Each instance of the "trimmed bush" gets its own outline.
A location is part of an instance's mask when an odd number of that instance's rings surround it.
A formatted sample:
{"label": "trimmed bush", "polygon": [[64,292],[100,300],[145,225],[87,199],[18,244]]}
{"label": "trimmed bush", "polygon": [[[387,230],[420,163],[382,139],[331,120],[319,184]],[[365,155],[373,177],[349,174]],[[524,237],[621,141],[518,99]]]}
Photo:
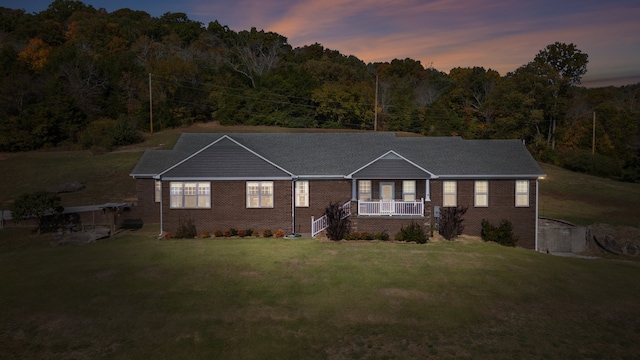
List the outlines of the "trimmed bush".
{"label": "trimmed bush", "polygon": [[231,236],[231,231],[229,230],[225,230],[223,234],[224,237],[231,237],[232,235]]}
{"label": "trimmed bush", "polygon": [[238,230],[234,228],[231,228],[229,229],[231,236],[237,236],[238,234]]}
{"label": "trimmed bush", "polygon": [[241,237],[242,238],[246,236],[247,235],[245,230],[238,230],[237,232],[237,236]]}
{"label": "trimmed bush", "polygon": [[423,244],[428,241],[427,237],[424,231],[420,225],[413,221],[406,227],[402,227],[400,232],[401,234],[401,241],[410,242],[415,242],[419,244]]}
{"label": "trimmed bush", "polygon": [[502,245],[507,246],[515,247],[518,239],[513,233],[513,227],[511,222],[503,219],[498,227],[494,226],[487,220],[483,218],[482,223],[481,237],[485,242],[490,241],[498,243]]}
{"label": "trimmed bush", "polygon": [[373,240],[374,238],[375,237],[371,234],[367,232],[363,232],[360,234],[360,238],[363,240]]}
{"label": "trimmed bush", "polygon": [[203,231],[200,235],[201,238],[208,238],[210,237],[210,233],[206,231],[204,233]]}
{"label": "trimmed bush", "polygon": [[214,232],[214,236],[217,237],[223,237],[224,235],[223,231],[221,230],[215,230]]}
{"label": "trimmed bush", "polygon": [[377,233],[374,235],[374,239],[377,240],[384,241],[388,241],[389,239],[389,235],[385,229],[384,231]]}
{"label": "trimmed bush", "polygon": [[284,237],[285,234],[283,230],[282,229],[278,229],[275,233],[274,235],[276,238],[280,238]]}
{"label": "trimmed bush", "polygon": [[344,237],[345,240],[358,240],[360,235],[358,232],[351,232],[347,234]]}
{"label": "trimmed bush", "polygon": [[179,219],[178,229],[175,234],[175,238],[185,238],[192,239],[196,237],[197,233],[195,225],[192,219],[190,217],[185,220]]}
{"label": "trimmed bush", "polygon": [[263,231],[263,237],[266,238],[272,237],[273,235],[272,231],[268,229],[267,229]]}
{"label": "trimmed bush", "polygon": [[[254,232],[252,229],[247,229],[246,231],[245,229],[246,236],[252,236]],[[258,235],[257,233],[256,231],[256,235]]]}

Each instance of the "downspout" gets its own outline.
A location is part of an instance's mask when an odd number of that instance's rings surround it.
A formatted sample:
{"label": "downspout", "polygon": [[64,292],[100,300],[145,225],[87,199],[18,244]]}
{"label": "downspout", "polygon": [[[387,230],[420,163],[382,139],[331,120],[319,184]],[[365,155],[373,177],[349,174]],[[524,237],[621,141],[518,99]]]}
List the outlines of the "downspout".
{"label": "downspout", "polygon": [[[160,206],[160,232],[159,237],[162,237],[164,232],[163,229],[163,186],[162,182],[161,183],[161,187]],[[154,185],[154,192],[155,190],[155,183]],[[157,180],[162,181],[160,180],[160,179]]]}
{"label": "downspout", "polygon": [[291,183],[292,184],[291,189],[291,206],[292,222],[291,226],[292,230],[290,234],[285,237],[289,238],[297,238],[301,236],[301,235],[296,233],[295,230],[295,195],[296,178],[292,178]]}
{"label": "downspout", "polygon": [[536,198],[535,219],[535,251],[538,251],[538,238],[539,224],[538,226],[539,220],[539,180],[540,179],[536,178]]}
{"label": "downspout", "polygon": [[291,184],[291,196],[292,204],[291,202],[292,209],[291,207],[292,219],[292,225],[291,230],[292,228],[291,234],[295,236],[295,188],[296,182],[293,178]]}

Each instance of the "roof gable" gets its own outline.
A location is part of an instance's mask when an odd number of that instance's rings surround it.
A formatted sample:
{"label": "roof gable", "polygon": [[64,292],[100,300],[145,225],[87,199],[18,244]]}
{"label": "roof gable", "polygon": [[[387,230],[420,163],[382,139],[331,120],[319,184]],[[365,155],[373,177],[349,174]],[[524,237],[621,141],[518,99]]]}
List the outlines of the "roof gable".
{"label": "roof gable", "polygon": [[158,175],[158,177],[165,179],[251,179],[255,178],[266,179],[288,179],[292,177],[291,173],[225,135],[173,166]]}
{"label": "roof gable", "polygon": [[412,162],[392,150],[369,163],[350,174],[346,177],[357,178],[380,179],[407,178],[418,179],[428,179],[436,177],[434,174]]}

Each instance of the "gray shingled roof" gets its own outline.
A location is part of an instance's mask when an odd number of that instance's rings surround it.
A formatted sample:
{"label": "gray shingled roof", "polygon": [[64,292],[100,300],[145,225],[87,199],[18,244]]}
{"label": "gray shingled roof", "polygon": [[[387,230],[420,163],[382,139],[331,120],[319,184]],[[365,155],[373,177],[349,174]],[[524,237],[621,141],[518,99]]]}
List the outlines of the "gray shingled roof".
{"label": "gray shingled roof", "polygon": [[[282,168],[295,176],[322,177],[341,177],[352,173],[392,150],[397,154],[439,177],[535,177],[545,175],[520,140],[464,140],[458,137],[396,137],[394,133],[379,132],[374,133],[237,133],[228,135],[209,133],[186,133],[182,135],[173,150],[152,150],[145,153],[131,173],[133,177],[152,177],[173,168],[165,174],[173,178],[193,176],[213,178],[228,177],[252,177],[261,175],[233,165],[243,161],[245,165],[255,162],[253,169],[258,172],[266,171],[265,162],[277,165],[279,174],[283,175]],[[227,140],[228,149],[212,147],[177,166],[182,161],[215,142],[225,135],[238,143]]]}

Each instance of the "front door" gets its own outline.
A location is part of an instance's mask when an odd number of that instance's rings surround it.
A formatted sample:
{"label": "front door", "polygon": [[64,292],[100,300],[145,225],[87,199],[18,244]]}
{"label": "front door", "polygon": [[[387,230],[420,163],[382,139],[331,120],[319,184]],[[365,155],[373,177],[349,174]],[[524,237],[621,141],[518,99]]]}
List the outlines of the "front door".
{"label": "front door", "polygon": [[382,214],[393,214],[394,205],[393,203],[395,191],[394,184],[393,182],[380,182],[380,200],[381,198],[380,210]]}

